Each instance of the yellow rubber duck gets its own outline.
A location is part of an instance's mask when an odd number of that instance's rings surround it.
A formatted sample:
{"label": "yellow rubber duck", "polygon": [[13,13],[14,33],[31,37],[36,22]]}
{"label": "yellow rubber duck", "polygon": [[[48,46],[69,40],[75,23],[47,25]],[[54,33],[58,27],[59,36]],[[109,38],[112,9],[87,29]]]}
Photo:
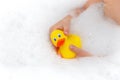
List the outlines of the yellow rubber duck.
{"label": "yellow rubber duck", "polygon": [[76,35],[72,34],[71,34],[67,36],[66,36],[62,30],[54,30],[50,35],[51,42],[52,42],[54,46],[58,48],[58,52],[61,56],[63,58],[67,59],[71,59],[76,57],[76,54],[69,49],[69,47],[71,44],[79,48],[83,47],[82,46],[82,43],[80,37]]}

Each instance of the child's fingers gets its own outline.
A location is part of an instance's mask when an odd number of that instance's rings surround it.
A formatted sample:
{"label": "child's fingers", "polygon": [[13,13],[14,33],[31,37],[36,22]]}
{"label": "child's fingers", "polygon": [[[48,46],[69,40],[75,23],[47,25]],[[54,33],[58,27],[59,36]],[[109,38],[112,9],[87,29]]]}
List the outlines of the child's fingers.
{"label": "child's fingers", "polygon": [[77,54],[79,54],[81,52],[80,49],[72,45],[71,44],[70,49]]}
{"label": "child's fingers", "polygon": [[77,47],[73,45],[72,46],[71,44],[70,49],[78,55],[76,56],[82,57],[93,56],[91,54]]}

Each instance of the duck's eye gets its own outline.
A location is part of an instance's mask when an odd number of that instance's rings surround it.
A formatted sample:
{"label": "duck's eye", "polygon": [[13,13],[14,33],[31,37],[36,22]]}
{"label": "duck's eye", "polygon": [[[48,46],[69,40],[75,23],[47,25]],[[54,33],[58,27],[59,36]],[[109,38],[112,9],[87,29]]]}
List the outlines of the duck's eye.
{"label": "duck's eye", "polygon": [[60,33],[59,35],[58,33],[58,37],[61,37]]}
{"label": "duck's eye", "polygon": [[56,41],[56,38],[54,38],[54,41]]}

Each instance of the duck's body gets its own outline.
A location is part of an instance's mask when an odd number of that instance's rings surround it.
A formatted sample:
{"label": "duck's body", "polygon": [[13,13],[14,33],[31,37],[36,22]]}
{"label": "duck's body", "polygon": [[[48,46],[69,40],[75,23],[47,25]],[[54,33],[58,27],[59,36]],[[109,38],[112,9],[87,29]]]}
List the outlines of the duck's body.
{"label": "duck's body", "polygon": [[70,36],[65,36],[63,32],[64,31],[58,30],[56,30],[52,32],[51,35],[51,40],[54,45],[54,46],[58,47],[58,52],[61,56],[62,58],[71,59],[76,57],[76,54],[75,53],[71,51],[69,47],[71,46],[69,45],[73,45],[79,48],[83,47],[82,46],[82,43],[80,37],[76,35],[72,34],[68,35]]}
{"label": "duck's body", "polygon": [[76,54],[69,49],[70,45],[74,45],[79,48],[81,48],[82,47],[80,38],[77,36],[72,34],[68,36],[67,37],[67,38],[63,45],[60,47],[59,46],[58,53],[60,53],[61,57],[69,59],[77,57],[76,56]]}

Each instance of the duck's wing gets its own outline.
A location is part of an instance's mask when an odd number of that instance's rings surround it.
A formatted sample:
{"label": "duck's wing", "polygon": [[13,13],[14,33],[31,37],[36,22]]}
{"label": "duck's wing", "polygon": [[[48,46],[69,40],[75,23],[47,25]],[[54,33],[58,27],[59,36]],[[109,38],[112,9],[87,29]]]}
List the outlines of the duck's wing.
{"label": "duck's wing", "polygon": [[68,37],[68,39],[72,41],[73,42],[80,42],[80,37],[76,35],[72,34],[71,33]]}
{"label": "duck's wing", "polygon": [[71,33],[68,37],[68,38],[73,44],[74,45],[78,47],[82,47],[82,41],[80,37],[76,35],[72,34]]}

